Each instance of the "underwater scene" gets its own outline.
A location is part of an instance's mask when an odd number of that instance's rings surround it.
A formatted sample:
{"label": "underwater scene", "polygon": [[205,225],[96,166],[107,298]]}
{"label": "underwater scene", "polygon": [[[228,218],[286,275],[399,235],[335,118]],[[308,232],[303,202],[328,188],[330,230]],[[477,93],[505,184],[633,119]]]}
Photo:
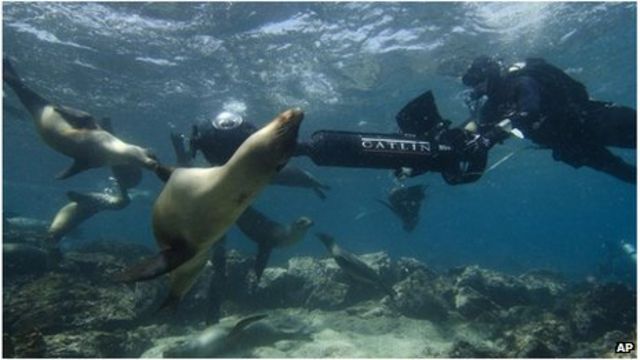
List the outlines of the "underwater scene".
{"label": "underwater scene", "polygon": [[637,4],[630,2],[3,2],[3,157],[2,358],[582,358],[636,358],[636,208]]}

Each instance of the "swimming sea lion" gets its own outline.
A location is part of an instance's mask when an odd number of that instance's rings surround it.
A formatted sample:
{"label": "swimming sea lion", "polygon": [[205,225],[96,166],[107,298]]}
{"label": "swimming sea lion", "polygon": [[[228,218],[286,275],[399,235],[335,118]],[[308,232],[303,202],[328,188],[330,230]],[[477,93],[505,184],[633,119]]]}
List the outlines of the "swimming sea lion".
{"label": "swimming sea lion", "polygon": [[121,188],[121,190],[115,194],[103,193],[80,193],[73,191],[67,192],[67,197],[71,200],[68,204],[61,208],[55,216],[48,230],[49,244],[53,246],[57,244],[63,236],[70,232],[80,224],[101,211],[108,210],[119,210],[124,208],[130,203],[130,199],[127,194],[125,189]]}
{"label": "swimming sea lion", "polygon": [[[291,164],[287,164],[284,168],[279,171],[274,177],[271,184],[292,187],[296,187],[312,189],[322,200],[327,199],[323,191],[330,190],[329,186],[323,184],[310,173]],[[184,135],[172,132],[170,138],[175,152],[177,165],[181,167],[191,167],[191,161],[195,156],[195,150],[192,146],[188,152],[185,148],[185,140]],[[214,153],[211,149],[205,154],[208,154],[207,160],[211,162]],[[218,161],[226,159],[223,155],[219,157]],[[201,139],[199,141],[201,143],[205,140]],[[211,145],[213,149],[216,145]],[[218,149],[222,153],[222,149]],[[209,142],[215,140],[211,139]]]}
{"label": "swimming sea lion", "polygon": [[278,170],[284,166],[294,151],[300,124],[304,115],[300,109],[291,109],[280,114],[271,122],[245,140],[229,160],[223,166],[207,168],[178,168],[169,173],[168,181],[153,206],[153,231],[161,252],[156,256],[130,268],[118,276],[119,280],[128,281],[148,280],[163,274],[170,272],[170,290],[168,299],[163,306],[176,305],[193,284],[197,276],[206,262],[209,248],[216,243],[251,203],[257,195],[271,180]]}
{"label": "swimming sea lion", "polygon": [[332,189],[327,185],[323,184],[310,173],[293,165],[287,165],[275,176],[272,182],[273,185],[280,185],[284,186],[308,188],[314,191],[318,197],[323,200],[327,198],[323,191]]}
{"label": "swimming sea lion", "polygon": [[410,232],[414,229],[418,222],[420,208],[425,197],[425,193],[426,185],[417,185],[409,187],[397,187],[391,190],[388,196],[388,202],[377,200],[387,207],[403,221],[403,230]]}
{"label": "swimming sea lion", "polygon": [[44,142],[55,150],[74,159],[73,164],[57,176],[58,179],[64,179],[91,168],[119,165],[134,165],[153,169],[158,165],[154,157],[149,151],[138,146],[126,143],[104,130],[92,115],[85,112],[64,106],[55,105],[43,98],[25,85],[18,76],[9,60],[4,57],[3,62],[3,79],[14,91],[33,118],[37,131]]}
{"label": "swimming sea lion", "polygon": [[323,243],[340,268],[348,274],[352,278],[360,282],[373,285],[384,291],[386,293],[392,298],[394,298],[396,294],[394,290],[383,282],[375,271],[355,255],[339,247],[331,236],[323,233],[317,233],[316,235]]}
{"label": "swimming sea lion", "polygon": [[286,226],[272,220],[250,205],[240,216],[236,223],[241,231],[250,239],[258,244],[258,253],[255,261],[254,268],[258,282],[268,262],[272,249],[275,248],[290,246],[301,240],[305,235],[308,229],[313,225],[313,221],[306,217],[300,217],[291,224]]}
{"label": "swimming sea lion", "polygon": [[245,328],[257,321],[264,319],[267,315],[254,315],[242,319],[233,325],[228,323],[215,325],[208,328],[185,343],[180,344],[173,348],[169,348],[163,352],[163,357],[168,358],[208,358],[222,355],[232,347]]}
{"label": "swimming sea lion", "polygon": [[[100,212],[107,210],[120,210],[128,206],[131,199],[128,193],[128,189],[136,186],[140,183],[142,176],[140,168],[132,165],[120,165],[111,167],[115,182],[114,189],[110,189],[100,193],[80,193],[73,191],[68,192],[67,197],[72,201],[58,211],[48,229],[49,245],[54,246],[59,242],[61,238],[74,229],[83,222]],[[111,124],[109,119],[104,119],[102,125],[106,131],[112,132]]]}

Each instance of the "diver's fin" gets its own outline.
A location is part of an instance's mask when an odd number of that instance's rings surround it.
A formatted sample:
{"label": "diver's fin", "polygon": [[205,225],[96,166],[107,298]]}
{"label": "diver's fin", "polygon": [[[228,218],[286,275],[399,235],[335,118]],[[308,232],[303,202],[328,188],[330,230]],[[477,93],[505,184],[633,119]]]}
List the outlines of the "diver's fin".
{"label": "diver's fin", "polygon": [[255,322],[263,319],[267,317],[267,315],[265,314],[258,314],[260,315],[255,315],[247,317],[244,318],[237,322],[235,326],[233,328],[229,333],[227,337],[227,338],[231,339],[235,338],[239,335],[241,331],[251,324]]}
{"label": "diver's fin", "polygon": [[139,263],[130,267],[126,270],[115,275],[114,280],[121,282],[131,282],[149,280],[170,272],[187,261],[191,256],[187,255],[184,251],[180,251],[173,249],[167,249],[162,251],[158,254]]}
{"label": "diver's fin", "polygon": [[91,168],[87,162],[79,159],[75,159],[73,163],[66,169],[59,173],[55,178],[59,180],[66,179],[81,172],[88,170]]}
{"label": "diver's fin", "polygon": [[69,107],[63,105],[55,106],[55,110],[73,127],[77,129],[84,129],[95,130],[100,128],[96,120],[89,113]]}
{"label": "diver's fin", "polygon": [[444,122],[438,111],[432,91],[428,90],[405,105],[396,116],[396,121],[402,133],[414,134],[419,136],[431,131],[434,126]]}
{"label": "diver's fin", "polygon": [[261,277],[268,263],[273,247],[266,245],[262,243],[258,243],[258,252],[256,256],[255,264],[254,265],[254,269],[256,274],[257,280],[256,282],[259,283]]}

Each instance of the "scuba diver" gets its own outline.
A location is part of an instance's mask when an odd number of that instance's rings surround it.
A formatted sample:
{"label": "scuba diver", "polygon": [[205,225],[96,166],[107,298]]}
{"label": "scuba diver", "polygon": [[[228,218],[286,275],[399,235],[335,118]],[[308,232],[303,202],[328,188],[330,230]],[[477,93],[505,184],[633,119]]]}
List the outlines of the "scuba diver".
{"label": "scuba diver", "polygon": [[462,78],[463,85],[473,88],[467,101],[473,118],[477,120],[477,126],[474,121],[469,128],[477,127],[479,133],[507,119],[520,131],[522,135],[545,148],[550,148],[554,159],[578,168],[584,166],[606,173],[628,183],[636,183],[636,167],[623,161],[608,150],[608,146],[632,149],[636,147],[636,113],[634,109],[609,102],[591,100],[584,85],[572,78],[561,70],[542,59],[532,58],[505,68],[501,62],[486,56],[482,56],[475,59]]}
{"label": "scuba diver", "polygon": [[[449,128],[451,122],[442,118],[438,112],[432,92],[427,91],[407,104],[395,117],[401,132],[390,134],[367,133],[327,130],[320,130],[313,133],[309,141],[298,143],[294,156],[308,156],[316,165],[329,166],[390,169],[395,170],[398,177],[415,176],[431,171],[440,172],[448,184],[461,184],[476,181],[482,175],[487,163],[487,152],[497,141],[501,141],[508,125],[503,123],[481,134],[475,133],[462,128]],[[201,122],[193,126],[192,133],[188,141],[188,149],[178,150],[179,163],[188,164],[200,150],[210,164],[221,164],[227,161],[244,140],[256,130],[256,126],[244,120],[241,115],[225,110],[210,121]],[[273,183],[291,186],[290,173],[283,170],[281,175],[277,176]],[[296,186],[310,187],[317,189],[322,187],[306,176],[301,177],[307,181],[298,181]],[[184,148],[182,136],[174,134],[172,139],[175,149]]]}

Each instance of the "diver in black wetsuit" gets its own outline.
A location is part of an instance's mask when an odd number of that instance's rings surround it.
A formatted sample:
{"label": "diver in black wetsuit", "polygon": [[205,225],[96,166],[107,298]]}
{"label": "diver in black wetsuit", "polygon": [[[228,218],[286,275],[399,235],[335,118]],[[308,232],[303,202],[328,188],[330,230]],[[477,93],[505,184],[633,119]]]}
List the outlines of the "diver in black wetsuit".
{"label": "diver in black wetsuit", "polygon": [[568,164],[576,168],[586,166],[613,176],[628,183],[636,183],[636,167],[613,155],[606,147],[636,148],[636,113],[634,109],[607,102],[591,100],[584,85],[573,79],[561,70],[541,59],[529,59],[506,68],[498,61],[484,56],[475,59],[462,78],[463,84],[473,89],[468,104],[479,125],[478,129],[481,134],[487,126],[491,127],[508,118],[513,127],[519,129],[525,137],[540,145],[551,149],[554,159]]}

